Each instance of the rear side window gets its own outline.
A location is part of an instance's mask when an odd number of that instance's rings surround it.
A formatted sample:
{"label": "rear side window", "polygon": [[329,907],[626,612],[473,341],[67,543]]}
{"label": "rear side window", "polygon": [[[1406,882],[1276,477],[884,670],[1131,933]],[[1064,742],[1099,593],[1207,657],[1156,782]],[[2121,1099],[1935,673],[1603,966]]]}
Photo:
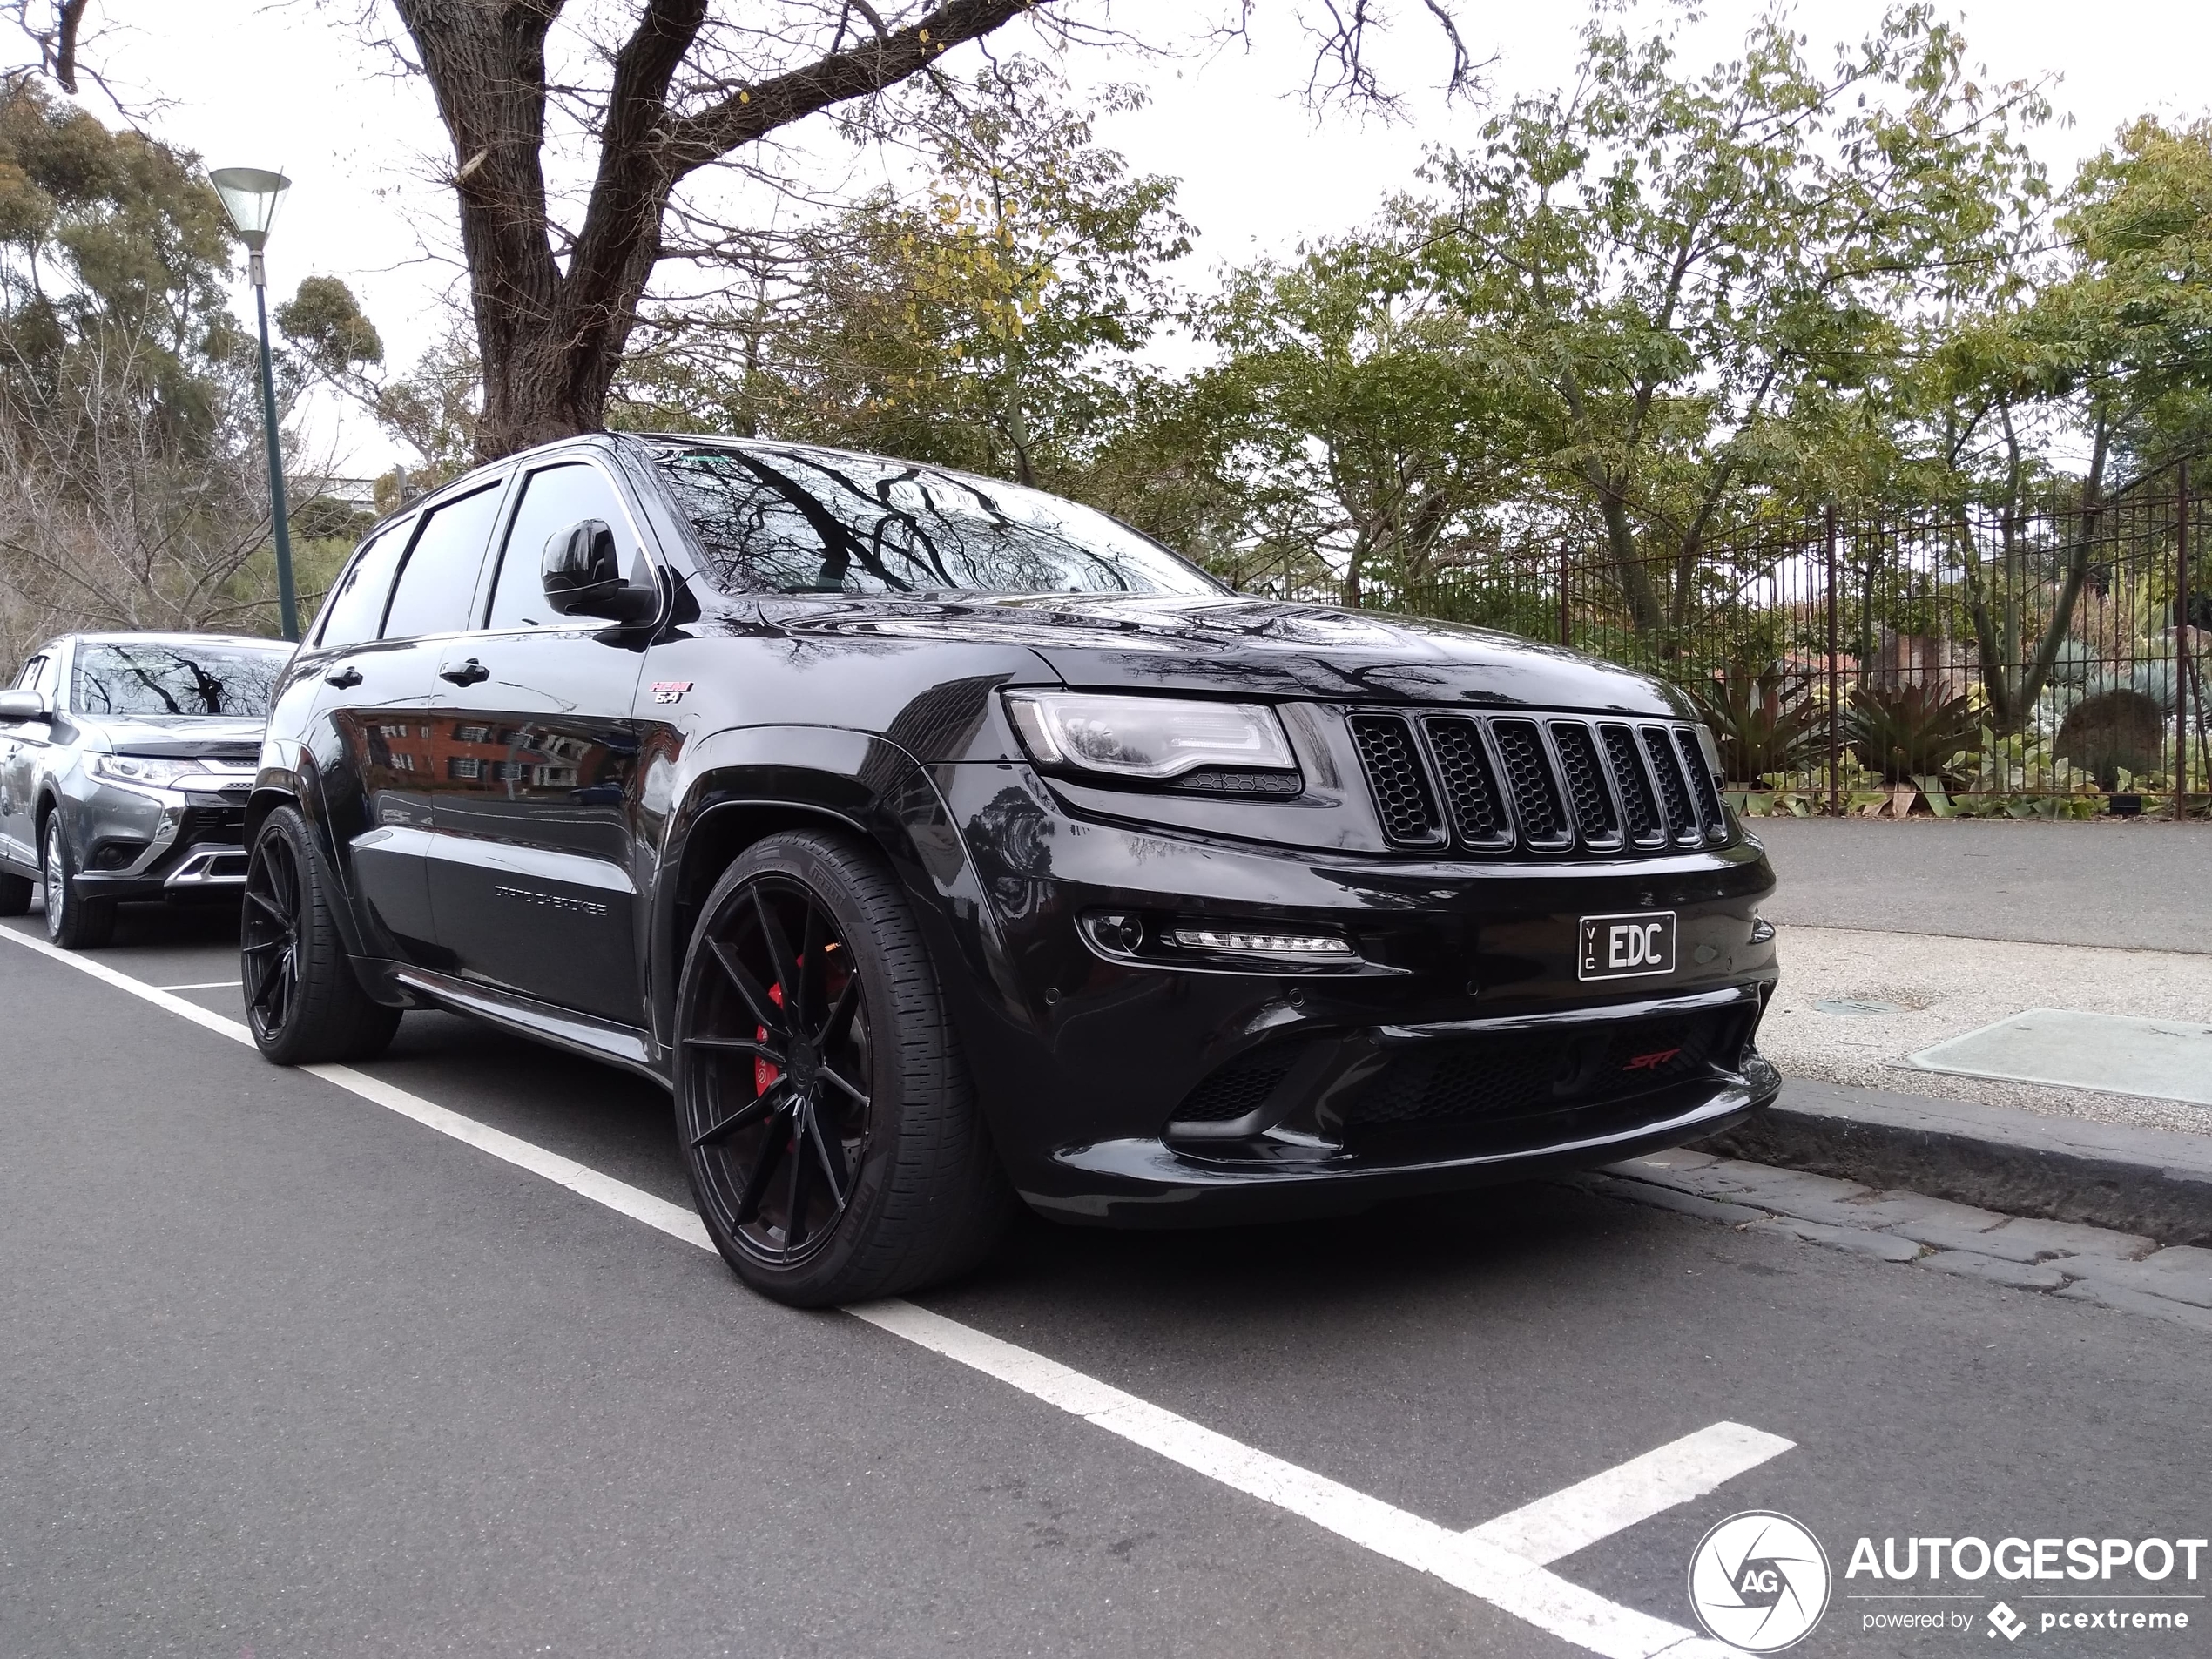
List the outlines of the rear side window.
{"label": "rear side window", "polygon": [[456,631],[469,628],[470,606],[500,496],[497,482],[440,506],[429,513],[400,573],[381,635],[388,639]]}
{"label": "rear side window", "polygon": [[580,462],[530,472],[507,538],[490,613],[489,626],[496,631],[544,626],[564,621],[545,604],[542,577],[543,550],[550,538],[583,519],[598,519],[617,529],[618,543],[629,543],[626,514],[611,482],[595,467]]}
{"label": "rear side window", "polygon": [[326,603],[317,641],[324,647],[342,647],[376,638],[396,563],[414,526],[411,521],[388,529],[364,545]]}

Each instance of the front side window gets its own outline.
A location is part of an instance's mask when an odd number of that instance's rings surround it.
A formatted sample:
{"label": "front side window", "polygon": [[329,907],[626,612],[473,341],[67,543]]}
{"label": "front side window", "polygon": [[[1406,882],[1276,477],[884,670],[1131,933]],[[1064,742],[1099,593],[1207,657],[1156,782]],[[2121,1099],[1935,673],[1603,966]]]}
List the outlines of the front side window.
{"label": "front side window", "polygon": [[659,462],[662,475],[697,534],[712,579],[728,590],[888,594],[956,591],[989,594],[1105,593],[1216,595],[1225,590],[1168,550],[1096,510],[1034,490],[915,464],[765,445],[667,454]]}
{"label": "front side window", "polygon": [[584,519],[597,519],[616,529],[620,542],[630,543],[627,516],[613,484],[597,468],[584,462],[572,462],[531,472],[525,481],[523,496],[511,523],[496,583],[489,624],[494,631],[542,627],[570,621],[551,610],[545,600],[542,577],[543,550],[550,539]]}
{"label": "front side window", "polygon": [[290,658],[291,646],[266,648],[233,644],[95,641],[80,643],[76,653],[71,691],[71,709],[84,715],[169,716],[260,718],[266,716],[273,691]]}
{"label": "front side window", "polygon": [[25,664],[12,689],[38,689],[39,678],[49,658],[42,655],[31,658]]}
{"label": "front side window", "polygon": [[381,637],[390,639],[464,631],[469,625],[469,610],[501,493],[496,482],[471,494],[442,504],[429,513],[401,568],[383,624]]}
{"label": "front side window", "polygon": [[344,647],[377,638],[398,557],[407,546],[413,523],[408,521],[389,527],[362,547],[327,601],[316,639],[325,648]]}

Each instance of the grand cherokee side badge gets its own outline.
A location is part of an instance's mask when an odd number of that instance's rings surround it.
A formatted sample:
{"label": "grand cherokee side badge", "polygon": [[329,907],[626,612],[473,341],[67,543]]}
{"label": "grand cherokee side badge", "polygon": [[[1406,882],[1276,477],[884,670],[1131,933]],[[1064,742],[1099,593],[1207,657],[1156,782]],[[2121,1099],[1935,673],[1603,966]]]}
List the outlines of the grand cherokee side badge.
{"label": "grand cherokee side badge", "polygon": [[673,704],[680,700],[682,696],[692,689],[693,683],[689,681],[659,681],[651,684],[652,700],[657,704]]}

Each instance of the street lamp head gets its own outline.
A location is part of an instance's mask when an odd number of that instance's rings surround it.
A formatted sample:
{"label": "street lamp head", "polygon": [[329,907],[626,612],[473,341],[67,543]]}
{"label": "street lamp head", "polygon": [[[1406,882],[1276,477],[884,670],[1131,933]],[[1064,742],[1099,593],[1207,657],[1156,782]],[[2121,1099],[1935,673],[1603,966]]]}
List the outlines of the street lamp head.
{"label": "street lamp head", "polygon": [[209,177],[237,233],[251,253],[258,255],[264,248],[280,200],[291,181],[280,173],[256,168],[233,167],[212,170]]}

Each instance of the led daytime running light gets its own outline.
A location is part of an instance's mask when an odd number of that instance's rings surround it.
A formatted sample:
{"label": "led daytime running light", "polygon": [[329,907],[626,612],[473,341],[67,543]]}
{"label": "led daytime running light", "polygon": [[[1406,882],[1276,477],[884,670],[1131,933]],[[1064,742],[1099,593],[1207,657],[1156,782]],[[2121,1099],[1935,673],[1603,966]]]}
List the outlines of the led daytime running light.
{"label": "led daytime running light", "polygon": [[1350,957],[1355,954],[1349,941],[1335,935],[1233,932],[1206,929],[1176,928],[1171,934],[1175,943],[1185,948],[1213,951],[1342,956]]}

